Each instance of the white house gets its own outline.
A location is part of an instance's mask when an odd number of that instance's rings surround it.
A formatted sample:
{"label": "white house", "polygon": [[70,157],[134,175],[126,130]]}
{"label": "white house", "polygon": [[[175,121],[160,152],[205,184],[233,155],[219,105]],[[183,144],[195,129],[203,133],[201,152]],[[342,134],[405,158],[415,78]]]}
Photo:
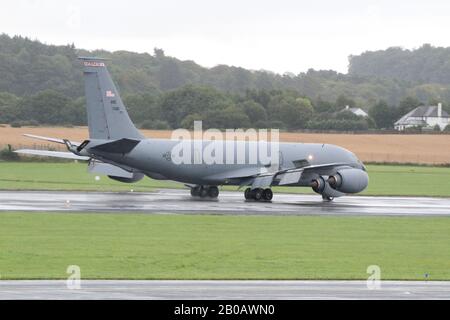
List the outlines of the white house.
{"label": "white house", "polygon": [[344,111],[349,111],[358,116],[367,117],[368,117],[368,115],[363,109],[359,108],[351,108],[348,106],[346,106],[345,109],[341,110],[341,112]]}
{"label": "white house", "polygon": [[422,106],[418,107],[405,115],[395,123],[395,129],[401,131],[405,130],[406,128],[417,127],[428,127],[432,128],[438,125],[442,131],[445,127],[450,124],[450,119],[449,115],[446,111],[442,110],[442,105],[440,102],[437,106]]}

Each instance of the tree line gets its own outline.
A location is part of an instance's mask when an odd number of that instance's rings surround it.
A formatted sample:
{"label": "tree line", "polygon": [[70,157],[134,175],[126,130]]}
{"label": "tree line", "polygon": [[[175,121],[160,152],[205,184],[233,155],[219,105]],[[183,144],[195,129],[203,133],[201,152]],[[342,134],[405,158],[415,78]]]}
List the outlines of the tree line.
{"label": "tree line", "polygon": [[[211,68],[204,68],[192,61],[182,61],[166,55],[162,49],[155,49],[153,54],[128,52],[88,51],[76,48],[74,44],[63,46],[53,46],[18,36],[12,37],[2,34],[0,40],[0,122],[16,125],[86,125],[86,116],[82,72],[77,56],[98,56],[110,59],[109,69],[121,92],[132,119],[143,128],[165,129],[192,126],[194,120],[203,120],[205,127],[225,128],[268,127],[290,130],[334,130],[351,131],[373,129],[390,129],[402,115],[421,104],[436,104],[441,101],[448,112],[450,99],[450,80],[434,78],[430,74],[438,74],[436,61],[448,64],[447,49],[425,46],[415,51],[409,51],[397,48],[350,57],[349,74],[341,74],[334,71],[320,71],[312,70],[296,75],[287,73],[282,75],[261,70],[257,71],[222,65]],[[345,106],[360,107],[369,112],[370,117],[362,118],[343,110]],[[424,60],[428,69],[417,71]]]}
{"label": "tree line", "polygon": [[348,75],[329,70],[316,71],[312,69],[306,72],[295,74],[290,73],[278,74],[263,70],[249,70],[239,67],[220,65],[210,68],[203,67],[192,61],[183,61],[166,55],[162,49],[155,48],[153,53],[136,53],[125,51],[110,52],[101,50],[91,51],[76,48],[74,44],[63,46],[46,45],[41,42],[18,36],[11,37],[0,33],[0,92],[8,92],[20,97],[32,95],[50,89],[57,91],[71,98],[83,97],[82,69],[77,56],[99,56],[109,59],[110,72],[123,94],[157,94],[181,88],[187,85],[209,86],[226,93],[245,94],[246,90],[293,90],[314,100],[336,101],[339,96],[346,96],[355,101],[357,105],[365,109],[381,100],[391,105],[398,105],[405,97],[410,96],[425,102],[432,100],[450,101],[450,48],[437,48],[427,45],[417,50],[405,50],[397,48],[374,52],[367,52],[359,56],[351,56]]}
{"label": "tree line", "polygon": [[[372,129],[393,129],[394,121],[423,103],[413,97],[407,97],[397,106],[390,106],[381,100],[369,109],[367,118],[357,116],[344,107],[356,107],[356,101],[342,95],[334,101],[326,101],[321,98],[316,100],[303,96],[292,90],[248,90],[242,94],[224,93],[211,87],[188,85],[181,88],[157,94],[143,94],[137,93],[124,95],[123,100],[133,121],[140,127],[146,129],[159,129],[192,128],[195,120],[202,120],[204,128],[276,128],[284,130],[357,131]],[[72,98],[53,90],[46,90],[27,97],[19,97],[9,93],[0,93],[0,123],[7,123],[13,126],[34,125],[86,125],[87,119],[84,98]]]}
{"label": "tree line", "polygon": [[441,84],[445,86],[450,84],[450,48],[434,47],[429,44],[426,44],[415,50],[410,50],[399,47],[392,47],[386,50],[366,52],[358,56],[351,56],[349,60],[350,61],[349,70],[350,75],[375,78],[382,78],[402,80],[414,84]]}

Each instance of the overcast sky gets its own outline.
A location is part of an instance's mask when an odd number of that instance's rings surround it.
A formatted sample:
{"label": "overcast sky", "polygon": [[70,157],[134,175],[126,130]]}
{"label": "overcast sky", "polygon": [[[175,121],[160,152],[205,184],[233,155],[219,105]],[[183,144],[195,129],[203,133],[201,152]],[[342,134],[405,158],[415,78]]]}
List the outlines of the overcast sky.
{"label": "overcast sky", "polygon": [[123,1],[103,0],[95,1],[19,0],[5,0],[0,3],[0,33],[27,36],[49,44],[61,44],[74,43],[79,48],[135,51],[152,53],[154,47],[164,48],[166,54],[185,60],[193,60],[204,66],[211,67],[221,63],[258,70],[263,69],[283,73],[287,71],[295,73],[303,72],[310,68],[319,69],[330,69],[347,72],[348,55],[395,46],[416,48],[427,42],[436,46],[450,46],[450,1],[438,0],[366,0],[296,0],[224,0],[220,1],[204,0],[177,1],[171,0],[150,1],[130,0]]}

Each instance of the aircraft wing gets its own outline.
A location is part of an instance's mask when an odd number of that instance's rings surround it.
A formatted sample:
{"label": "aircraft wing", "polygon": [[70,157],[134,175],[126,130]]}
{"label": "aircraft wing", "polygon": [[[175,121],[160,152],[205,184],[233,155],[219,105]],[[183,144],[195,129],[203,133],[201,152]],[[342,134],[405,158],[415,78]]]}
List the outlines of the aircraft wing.
{"label": "aircraft wing", "polygon": [[[24,136],[34,139],[47,141],[50,142],[61,144],[66,144],[65,140],[63,139],[54,138],[41,136],[29,134],[24,134]],[[72,145],[77,146],[78,146],[82,143],[79,142],[71,141],[69,141]]]}
{"label": "aircraft wing", "polygon": [[20,149],[20,150],[13,151],[20,154],[22,154],[52,157],[67,159],[78,160],[86,161],[90,159],[89,157],[81,156],[76,155],[70,152],[49,151],[45,150]]}
{"label": "aircraft wing", "polygon": [[310,165],[302,167],[298,167],[289,169],[282,170],[276,173],[279,174],[285,173],[304,172],[316,172],[318,173],[330,170],[331,169],[344,166],[345,166],[349,165],[345,163],[331,163],[327,164],[315,165]]}
{"label": "aircraft wing", "polygon": [[345,163],[328,163],[330,164],[310,165],[302,167],[298,167],[271,172],[261,172],[257,173],[253,172],[256,168],[252,170],[242,169],[226,174],[228,178],[234,179],[239,178],[243,180],[245,185],[250,185],[251,183],[252,188],[262,188],[271,186],[275,179],[279,180],[278,185],[285,185],[298,183],[304,173],[316,173],[320,175],[327,175],[331,170],[348,165]]}
{"label": "aircraft wing", "polygon": [[331,164],[311,165],[303,167],[282,170],[276,173],[274,178],[280,179],[278,185],[283,185],[294,184],[298,182],[301,178],[304,173],[315,173],[319,175],[326,175],[330,174],[330,170],[347,166],[349,166],[345,163],[329,163]]}

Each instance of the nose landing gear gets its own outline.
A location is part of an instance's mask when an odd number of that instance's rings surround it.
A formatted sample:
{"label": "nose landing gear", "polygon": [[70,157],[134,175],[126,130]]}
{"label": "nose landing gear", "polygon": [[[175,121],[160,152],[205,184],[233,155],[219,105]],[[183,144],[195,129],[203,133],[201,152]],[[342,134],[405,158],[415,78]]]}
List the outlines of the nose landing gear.
{"label": "nose landing gear", "polygon": [[245,191],[244,195],[246,200],[265,201],[271,201],[273,197],[273,193],[271,189],[269,188],[266,189],[258,188],[252,190],[251,188],[247,188]]}

